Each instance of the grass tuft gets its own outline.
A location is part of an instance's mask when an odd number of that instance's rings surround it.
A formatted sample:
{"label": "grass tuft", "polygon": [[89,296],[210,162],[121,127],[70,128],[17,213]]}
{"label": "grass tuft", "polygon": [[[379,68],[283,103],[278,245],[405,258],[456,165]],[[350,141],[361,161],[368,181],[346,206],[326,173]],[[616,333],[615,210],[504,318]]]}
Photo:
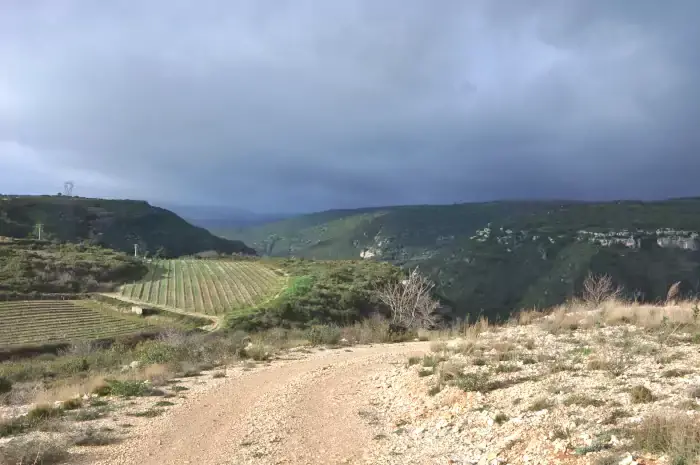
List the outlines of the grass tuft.
{"label": "grass tuft", "polygon": [[668,456],[671,464],[692,464],[700,455],[700,424],[693,418],[683,415],[664,416],[660,415],[654,415],[644,419],[632,432],[634,446],[638,449],[657,454],[664,454]]}
{"label": "grass tuft", "polygon": [[630,396],[631,402],[636,404],[643,403],[648,403],[653,401],[654,399],[653,393],[646,386],[638,385],[633,387],[630,391]]}

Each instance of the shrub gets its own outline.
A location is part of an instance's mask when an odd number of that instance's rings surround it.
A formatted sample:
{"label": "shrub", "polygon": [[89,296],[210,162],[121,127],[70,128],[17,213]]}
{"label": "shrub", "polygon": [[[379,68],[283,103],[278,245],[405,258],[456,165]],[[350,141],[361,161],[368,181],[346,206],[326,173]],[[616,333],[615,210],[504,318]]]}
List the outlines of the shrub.
{"label": "shrub", "polygon": [[102,446],[112,444],[118,441],[116,437],[106,431],[99,430],[92,428],[88,428],[80,432],[73,438],[73,443],[78,446]]}
{"label": "shrub", "polygon": [[427,368],[432,367],[436,367],[440,362],[444,360],[444,358],[440,356],[432,355],[425,355],[422,359],[422,366]]}
{"label": "shrub", "polygon": [[673,368],[675,369],[670,369],[663,372],[661,376],[666,378],[677,377],[683,377],[689,374],[693,374],[692,370]]}
{"label": "shrub", "polygon": [[337,326],[315,325],[308,329],[307,336],[312,345],[335,345],[339,343],[341,338],[341,330]]}
{"label": "shrub", "polygon": [[241,356],[250,358],[256,361],[264,361],[269,360],[272,356],[272,351],[271,347],[260,344],[252,344],[242,351]]}
{"label": "shrub", "polygon": [[0,376],[0,394],[4,394],[9,393],[12,389],[12,384],[11,380],[5,377]]}
{"label": "shrub", "polygon": [[595,407],[599,407],[605,404],[602,400],[593,398],[582,394],[574,394],[564,399],[564,405],[569,406],[574,405],[578,405],[584,407],[591,406]]}
{"label": "shrub", "polygon": [[86,357],[71,357],[57,365],[57,370],[62,373],[72,374],[76,374],[85,372],[90,369],[90,365]]}
{"label": "shrub", "polygon": [[668,455],[671,464],[691,464],[700,454],[700,426],[695,419],[684,415],[663,416],[655,415],[646,418],[632,432],[633,441],[636,448],[653,453]]}
{"label": "shrub", "polygon": [[165,342],[151,340],[138,344],[135,350],[135,355],[139,361],[145,364],[165,364],[174,362],[180,360],[185,356],[185,348],[172,345]]}
{"label": "shrub", "polygon": [[521,367],[517,365],[513,364],[509,364],[507,363],[505,364],[501,364],[496,367],[496,372],[499,373],[511,373],[521,371]]}
{"label": "shrub", "polygon": [[28,422],[33,425],[42,421],[61,416],[61,410],[48,405],[38,405],[28,411],[25,417]]}
{"label": "shrub", "polygon": [[555,405],[553,400],[546,398],[539,398],[532,403],[527,410],[534,411],[539,411],[551,408]]}
{"label": "shrub", "polygon": [[151,418],[156,417],[164,413],[164,409],[152,408],[150,409],[142,411],[130,413],[129,415],[134,417]]}
{"label": "shrub", "polygon": [[632,403],[645,403],[652,402],[654,399],[652,392],[646,387],[641,385],[638,385],[633,387],[630,391],[630,395]]}
{"label": "shrub", "polygon": [[116,396],[127,397],[136,397],[148,395],[151,392],[149,387],[144,381],[126,380],[106,380],[109,390],[109,394]]}
{"label": "shrub", "polygon": [[487,392],[491,390],[491,386],[487,373],[461,373],[454,378],[450,383],[466,392]]}
{"label": "shrub", "polygon": [[409,366],[411,366],[419,364],[421,362],[421,358],[417,356],[411,356],[413,357],[409,357],[407,364]]}
{"label": "shrub", "polygon": [[61,463],[67,460],[69,456],[66,444],[46,439],[33,439],[18,438],[8,441],[0,450],[0,464],[32,464],[51,465]]}
{"label": "shrub", "polygon": [[62,403],[62,408],[67,411],[71,410],[75,410],[81,407],[82,407],[82,399],[77,397],[75,397],[67,400]]}

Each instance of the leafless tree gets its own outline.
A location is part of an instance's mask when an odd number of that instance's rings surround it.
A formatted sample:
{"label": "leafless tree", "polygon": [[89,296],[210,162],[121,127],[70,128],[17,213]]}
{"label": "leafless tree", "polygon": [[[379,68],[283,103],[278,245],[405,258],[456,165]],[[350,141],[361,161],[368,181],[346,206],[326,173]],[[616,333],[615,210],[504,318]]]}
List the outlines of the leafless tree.
{"label": "leafless tree", "polygon": [[622,287],[619,286],[615,287],[611,277],[608,275],[595,275],[590,272],[583,282],[583,300],[588,303],[597,306],[608,300],[613,300],[620,297],[622,293]]}
{"label": "leafless tree", "polygon": [[395,325],[409,329],[429,327],[435,324],[437,318],[436,311],[440,304],[432,297],[433,283],[425,277],[419,274],[417,268],[412,271],[407,279],[386,286],[378,292],[379,299],[388,306],[391,312],[391,323]]}

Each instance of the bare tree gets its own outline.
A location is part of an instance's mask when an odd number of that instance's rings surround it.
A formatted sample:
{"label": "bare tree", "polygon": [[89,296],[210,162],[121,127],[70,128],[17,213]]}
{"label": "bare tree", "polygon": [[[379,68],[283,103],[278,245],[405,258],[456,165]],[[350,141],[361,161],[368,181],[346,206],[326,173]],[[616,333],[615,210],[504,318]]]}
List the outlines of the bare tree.
{"label": "bare tree", "polygon": [[391,323],[395,325],[409,329],[429,327],[435,324],[437,318],[436,311],[440,304],[432,297],[433,283],[425,277],[420,274],[416,268],[410,274],[408,279],[388,285],[378,292],[379,299],[388,306],[391,312]]}
{"label": "bare tree", "polygon": [[613,300],[619,298],[622,293],[622,287],[619,286],[615,287],[611,277],[608,275],[593,275],[590,272],[583,282],[583,300],[588,303],[597,306],[608,300]]}

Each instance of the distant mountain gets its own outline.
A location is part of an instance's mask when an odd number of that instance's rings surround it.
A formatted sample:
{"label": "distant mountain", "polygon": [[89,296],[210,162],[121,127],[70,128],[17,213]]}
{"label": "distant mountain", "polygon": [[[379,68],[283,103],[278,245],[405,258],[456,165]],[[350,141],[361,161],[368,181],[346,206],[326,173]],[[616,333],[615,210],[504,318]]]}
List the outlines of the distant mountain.
{"label": "distant mountain", "polygon": [[259,225],[282,220],[295,216],[295,214],[269,213],[257,213],[247,210],[233,207],[215,206],[190,206],[170,204],[162,206],[176,213],[193,224],[207,229],[215,233],[235,228]]}
{"label": "distant mountain", "polygon": [[215,236],[205,229],[191,224],[171,211],[151,205],[145,201],[127,200],[114,200],[59,196],[0,196],[0,236],[20,238],[36,237],[41,229],[42,238],[71,242],[85,241],[132,254],[136,243],[140,251],[172,257],[188,255],[211,250],[226,254],[238,253],[245,254],[255,254],[254,250],[239,240],[225,239]]}
{"label": "distant mountain", "polygon": [[623,201],[602,203],[563,201],[510,201],[434,206],[409,206],[329,211],[305,215],[258,226],[230,229],[224,236],[242,239],[261,254],[284,257],[290,256],[323,259],[354,259],[382,260],[407,267],[418,267],[432,277],[441,293],[455,303],[457,316],[475,316],[482,313],[492,316],[505,316],[520,308],[551,306],[581,291],[582,282],[588,272],[610,274],[617,283],[624,285],[631,297],[647,300],[664,299],[669,285],[679,280],[684,293],[698,293],[700,285],[700,197],[652,202]]}

